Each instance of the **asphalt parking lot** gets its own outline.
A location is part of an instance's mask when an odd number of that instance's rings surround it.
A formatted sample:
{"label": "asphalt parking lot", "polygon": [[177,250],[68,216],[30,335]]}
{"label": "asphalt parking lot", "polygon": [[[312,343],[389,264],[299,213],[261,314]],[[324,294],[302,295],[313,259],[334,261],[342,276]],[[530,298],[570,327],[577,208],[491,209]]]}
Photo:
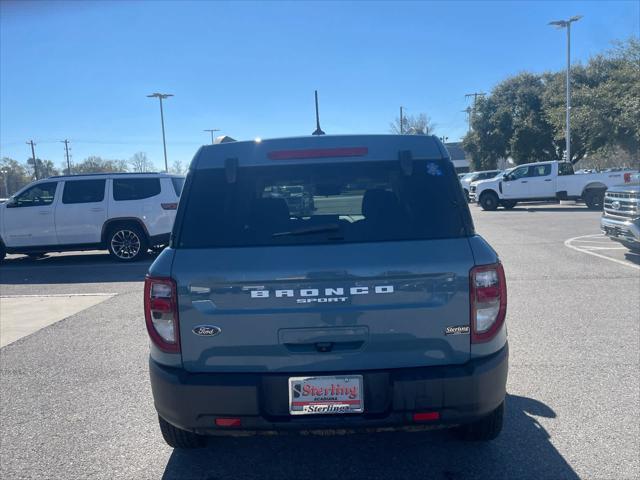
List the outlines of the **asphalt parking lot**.
{"label": "asphalt parking lot", "polygon": [[497,440],[485,445],[460,443],[444,431],[380,433],[373,435],[212,438],[207,449],[185,452],[172,451],[160,437],[147,376],[147,341],[142,312],[142,278],[150,261],[127,265],[115,263],[104,253],[54,255],[36,261],[13,255],[0,267],[0,313],[4,318],[7,300],[33,295],[73,304],[83,294],[102,295],[96,303],[0,348],[0,478],[136,479],[317,478],[327,479],[422,478],[449,480],[476,479],[639,479],[640,472],[640,258],[599,235],[599,213],[569,204],[524,206],[508,211],[485,212],[471,206],[477,229],[500,254],[506,270],[509,291],[508,322],[511,353],[505,429]]}

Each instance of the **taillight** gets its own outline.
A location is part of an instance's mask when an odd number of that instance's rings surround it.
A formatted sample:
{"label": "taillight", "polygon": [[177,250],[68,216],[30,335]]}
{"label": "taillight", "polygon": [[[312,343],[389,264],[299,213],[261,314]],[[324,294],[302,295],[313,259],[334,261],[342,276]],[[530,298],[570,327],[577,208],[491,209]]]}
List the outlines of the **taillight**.
{"label": "taillight", "polygon": [[149,336],[155,345],[160,349],[166,352],[175,353],[180,353],[178,312],[177,301],[177,293],[176,284],[174,280],[170,278],[162,278],[146,277],[144,289],[144,306],[146,325]]}
{"label": "taillight", "polygon": [[496,264],[474,267],[470,273],[471,330],[471,343],[479,343],[489,341],[495,336],[504,323],[507,305],[507,292],[504,271],[501,262]]}
{"label": "taillight", "polygon": [[178,206],[178,203],[161,203],[161,205],[162,209],[167,210],[176,210]]}

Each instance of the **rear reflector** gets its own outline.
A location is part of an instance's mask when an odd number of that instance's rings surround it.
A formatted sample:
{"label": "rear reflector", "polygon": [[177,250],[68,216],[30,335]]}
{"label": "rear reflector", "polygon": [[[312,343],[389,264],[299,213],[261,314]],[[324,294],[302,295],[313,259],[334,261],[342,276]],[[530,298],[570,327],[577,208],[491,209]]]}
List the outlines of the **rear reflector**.
{"label": "rear reflector", "polygon": [[240,418],[216,418],[215,421],[215,425],[221,427],[237,427],[241,426],[241,422]]}
{"label": "rear reflector", "polygon": [[354,157],[368,155],[368,147],[346,147],[344,148],[318,149],[288,150],[268,152],[268,158],[271,160],[306,159],[341,157]]}
{"label": "rear reflector", "polygon": [[178,206],[178,203],[161,203],[161,205],[162,209],[167,210],[176,210]]}
{"label": "rear reflector", "polygon": [[417,413],[414,413],[413,418],[414,422],[427,421],[432,421],[437,420],[441,417],[440,416],[439,412],[421,412]]}

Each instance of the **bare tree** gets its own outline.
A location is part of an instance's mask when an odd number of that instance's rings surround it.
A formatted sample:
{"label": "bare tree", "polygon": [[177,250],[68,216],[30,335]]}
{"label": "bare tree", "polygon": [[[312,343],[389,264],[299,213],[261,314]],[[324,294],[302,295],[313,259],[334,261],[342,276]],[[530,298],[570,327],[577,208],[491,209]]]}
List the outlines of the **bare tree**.
{"label": "bare tree", "polygon": [[402,120],[402,128],[401,130],[400,119],[398,116],[390,125],[390,129],[393,134],[400,134],[402,130],[403,134],[421,135],[432,135],[435,128],[435,125],[427,114],[422,113],[416,116],[404,116]]}
{"label": "bare tree", "polygon": [[155,166],[147,157],[146,152],[137,152],[130,158],[129,163],[130,167],[133,172],[150,172],[155,170]]}
{"label": "bare tree", "polygon": [[181,174],[185,173],[185,168],[181,160],[175,160],[172,164],[170,171],[172,173]]}

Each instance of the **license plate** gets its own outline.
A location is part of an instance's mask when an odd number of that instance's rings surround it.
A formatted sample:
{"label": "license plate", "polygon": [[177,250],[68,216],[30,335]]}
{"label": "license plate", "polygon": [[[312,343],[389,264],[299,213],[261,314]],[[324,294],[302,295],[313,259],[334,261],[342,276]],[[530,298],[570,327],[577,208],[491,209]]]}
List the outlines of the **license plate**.
{"label": "license plate", "polygon": [[359,375],[349,375],[346,376],[290,377],[288,386],[289,390],[289,410],[291,415],[334,414],[363,413],[363,377]]}

